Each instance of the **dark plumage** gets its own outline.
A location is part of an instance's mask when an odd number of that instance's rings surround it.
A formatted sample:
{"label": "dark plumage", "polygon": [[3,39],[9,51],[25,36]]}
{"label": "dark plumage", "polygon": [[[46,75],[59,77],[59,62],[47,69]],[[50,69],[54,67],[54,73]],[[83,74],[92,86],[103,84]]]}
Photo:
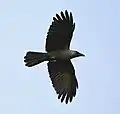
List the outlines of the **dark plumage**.
{"label": "dark plumage", "polygon": [[65,14],[65,16],[62,11],[61,13],[61,18],[57,13],[55,18],[54,16],[53,19],[52,26],[51,24],[47,35],[46,44],[46,51],[49,52],[62,49],[69,49],[70,43],[72,38],[73,32],[75,28],[75,23],[73,23],[73,17],[71,12],[70,11],[70,15],[69,17],[68,13],[66,9]]}
{"label": "dark plumage", "polygon": [[71,102],[73,98],[76,94],[76,90],[78,87],[78,83],[75,75],[75,71],[70,59],[81,56],[84,56],[84,54],[80,53],[77,51],[71,50],[69,49],[70,45],[70,44],[75,27],[75,23],[73,22],[73,18],[72,13],[68,14],[68,12],[66,9],[65,14],[62,12],[61,11],[61,16],[57,14],[56,13],[56,17],[53,17],[53,21],[48,31],[46,40],[46,44],[45,48],[47,53],[37,52],[33,52],[29,51],[24,58],[25,58],[24,62],[26,63],[25,65],[29,67],[31,67],[45,61],[48,61],[47,66],[48,64],[48,70],[53,86],[55,90],[58,95],[58,99],[62,99],[61,100],[62,103],[65,99],[66,104],[67,104],[69,100]]}
{"label": "dark plumage", "polygon": [[65,103],[66,102],[67,104],[69,99],[70,101],[71,102],[73,98],[76,94],[76,88],[78,88],[78,84],[77,80],[75,76],[75,71],[73,66],[70,60],[66,61],[60,61],[52,62],[48,62],[48,69],[50,76],[50,77],[52,81],[53,86],[55,89],[57,94],[59,94],[58,98],[60,99],[61,97],[61,101],[62,103],[65,97],[66,97]]}

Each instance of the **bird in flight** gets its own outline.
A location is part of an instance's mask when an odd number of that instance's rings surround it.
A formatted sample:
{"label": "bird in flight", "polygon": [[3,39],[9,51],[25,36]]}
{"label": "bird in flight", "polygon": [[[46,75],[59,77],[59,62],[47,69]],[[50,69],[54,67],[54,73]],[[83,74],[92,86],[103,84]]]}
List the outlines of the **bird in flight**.
{"label": "bird in flight", "polygon": [[64,100],[66,104],[69,102],[71,102],[74,96],[75,98],[76,94],[76,91],[78,87],[78,83],[75,75],[75,71],[71,61],[71,59],[77,57],[81,56],[85,56],[85,55],[74,50],[70,50],[70,44],[73,34],[75,28],[75,24],[73,21],[73,17],[71,11],[69,14],[67,10],[66,10],[64,14],[61,10],[60,15],[56,14],[55,18],[54,16],[53,19],[52,23],[50,26],[47,34],[45,50],[47,51],[45,52],[38,52],[28,51],[25,56],[24,59],[25,64],[27,67],[31,67],[45,61],[48,61],[48,63],[47,63],[49,75],[52,82],[52,84],[55,90],[58,95],[58,99],[60,99],[62,103]]}

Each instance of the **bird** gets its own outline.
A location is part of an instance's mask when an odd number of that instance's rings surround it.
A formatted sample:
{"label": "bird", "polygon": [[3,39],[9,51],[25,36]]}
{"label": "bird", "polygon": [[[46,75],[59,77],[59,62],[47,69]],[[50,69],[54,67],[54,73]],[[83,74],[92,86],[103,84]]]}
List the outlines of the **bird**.
{"label": "bird", "polygon": [[66,9],[65,11],[61,11],[60,14],[56,13],[56,16],[53,17],[52,22],[52,23],[49,28],[47,33],[46,40],[45,48],[45,52],[42,52],[28,51],[24,57],[25,66],[30,67],[32,67],[41,63],[45,61],[47,61],[47,67],[49,75],[50,78],[55,91],[58,96],[58,99],[60,99],[62,104],[63,101],[67,104],[71,102],[72,102],[73,98],[74,97],[76,96],[76,92],[78,88],[78,82],[76,76],[74,67],[71,61],[71,59],[82,56],[86,56],[85,55],[75,50],[71,50],[70,47],[70,43],[72,39],[74,30],[75,30],[75,22],[73,22],[73,17],[72,12],[67,13],[69,12]]}

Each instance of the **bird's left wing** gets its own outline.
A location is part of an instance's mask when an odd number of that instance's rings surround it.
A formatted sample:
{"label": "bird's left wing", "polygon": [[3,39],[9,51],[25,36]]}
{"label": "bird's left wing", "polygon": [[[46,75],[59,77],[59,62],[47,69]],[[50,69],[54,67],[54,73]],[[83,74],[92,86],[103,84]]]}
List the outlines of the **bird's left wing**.
{"label": "bird's left wing", "polygon": [[75,76],[75,71],[73,66],[70,60],[66,61],[59,61],[59,60],[55,62],[48,62],[48,72],[49,72],[52,83],[55,90],[58,95],[58,99],[61,99],[61,102],[63,102],[65,98],[66,100],[65,99],[66,104],[67,104],[69,100],[71,102],[73,98],[74,96],[75,98],[76,92],[77,87],[78,89],[78,84],[77,80]]}
{"label": "bird's left wing", "polygon": [[46,43],[46,51],[49,52],[62,49],[69,48],[73,33],[73,32],[75,28],[75,23],[73,23],[73,17],[71,11],[69,16],[67,9],[65,12],[65,15],[62,11],[61,14],[61,15],[60,17],[57,13],[55,18],[54,16],[53,19],[53,20],[52,24],[51,24],[47,34]]}

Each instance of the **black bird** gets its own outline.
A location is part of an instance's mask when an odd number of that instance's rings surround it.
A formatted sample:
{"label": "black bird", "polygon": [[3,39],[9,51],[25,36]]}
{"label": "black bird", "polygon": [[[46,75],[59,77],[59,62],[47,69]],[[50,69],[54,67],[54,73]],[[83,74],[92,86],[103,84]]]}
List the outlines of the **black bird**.
{"label": "black bird", "polygon": [[81,56],[85,56],[84,54],[80,53],[77,51],[71,50],[69,49],[71,40],[72,38],[75,27],[75,23],[73,21],[73,17],[71,11],[69,15],[67,9],[64,14],[61,10],[61,16],[57,14],[56,13],[56,17],[53,17],[53,20],[48,31],[46,41],[46,53],[42,52],[36,52],[28,51],[25,57],[23,58],[25,59],[24,61],[26,66],[31,67],[45,61],[48,61],[47,66],[48,64],[48,69],[49,75],[51,79],[53,86],[55,90],[58,95],[58,99],[61,99],[61,102],[63,102],[65,98],[66,105],[67,104],[69,100],[71,102],[73,98],[76,94],[76,90],[78,87],[78,83],[75,75],[75,71],[70,59]]}

